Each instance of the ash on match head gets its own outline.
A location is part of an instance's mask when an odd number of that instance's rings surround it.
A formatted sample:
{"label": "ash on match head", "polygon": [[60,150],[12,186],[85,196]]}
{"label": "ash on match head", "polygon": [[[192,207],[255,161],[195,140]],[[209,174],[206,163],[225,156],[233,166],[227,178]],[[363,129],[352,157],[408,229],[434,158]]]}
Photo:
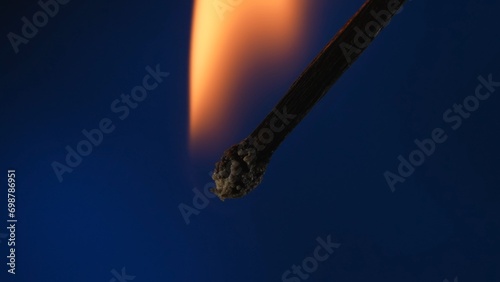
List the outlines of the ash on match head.
{"label": "ash on match head", "polygon": [[215,181],[216,188],[212,190],[220,199],[237,198],[244,196],[254,189],[262,180],[267,165],[273,154],[288,134],[293,130],[312,108],[370,44],[373,40],[399,10],[406,0],[367,0],[357,13],[342,28],[310,64],[295,82],[273,110],[245,140],[227,150],[220,161],[216,165],[216,169],[212,177]]}
{"label": "ash on match head", "polygon": [[250,140],[246,139],[240,143],[229,148],[224,154],[222,158],[216,165],[216,169],[212,177],[215,180],[216,188],[210,190],[222,200],[229,198],[239,198],[244,196],[261,183],[264,173],[269,162],[268,158],[262,158],[257,149],[252,145]]}

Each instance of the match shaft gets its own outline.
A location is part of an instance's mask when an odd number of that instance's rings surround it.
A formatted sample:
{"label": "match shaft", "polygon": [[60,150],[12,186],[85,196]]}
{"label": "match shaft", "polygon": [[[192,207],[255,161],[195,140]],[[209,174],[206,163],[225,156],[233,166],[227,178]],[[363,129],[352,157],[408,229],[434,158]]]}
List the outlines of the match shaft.
{"label": "match shaft", "polygon": [[294,129],[313,107],[328,91],[331,87],[363,52],[384,27],[386,27],[392,18],[407,0],[367,0],[354,16],[349,20],[308,66],[292,85],[286,94],[278,103],[272,111],[247,138],[240,143],[233,146],[225,152],[220,162],[217,163],[213,178],[216,183],[216,188],[212,190],[220,199],[242,197],[255,188],[261,181],[268,163],[272,155],[290,132]]}
{"label": "match shaft", "polygon": [[[265,155],[272,154],[289,133],[294,129],[313,107],[328,91],[333,85],[361,54],[384,27],[388,24],[392,17],[402,6],[405,1],[383,0],[368,0],[323,49],[296,80],[285,95],[278,103],[275,108],[249,136],[259,141],[259,132],[262,136],[267,128],[271,128],[271,123],[276,116],[275,112],[286,110],[291,115],[295,115],[281,132],[274,132],[274,137],[261,153]],[[383,26],[372,14],[380,15],[384,21]],[[368,36],[369,42],[361,42],[367,38],[361,37],[361,32]],[[392,12],[388,10],[389,3],[394,3],[391,7]],[[280,125],[273,125],[274,129]],[[370,29],[367,33],[366,28]]]}

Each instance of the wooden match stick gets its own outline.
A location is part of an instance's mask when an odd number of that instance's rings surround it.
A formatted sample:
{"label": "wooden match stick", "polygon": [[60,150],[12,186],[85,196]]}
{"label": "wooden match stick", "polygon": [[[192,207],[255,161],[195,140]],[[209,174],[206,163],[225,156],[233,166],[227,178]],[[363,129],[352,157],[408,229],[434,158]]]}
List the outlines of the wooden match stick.
{"label": "wooden match stick", "polygon": [[360,9],[341,29],[316,57],[294,83],[272,111],[249,136],[239,143],[226,150],[218,163],[212,177],[217,186],[211,191],[221,199],[243,197],[261,183],[264,173],[273,153],[285,138],[327,92],[331,87],[360,55],[400,9],[407,0],[367,0]]}

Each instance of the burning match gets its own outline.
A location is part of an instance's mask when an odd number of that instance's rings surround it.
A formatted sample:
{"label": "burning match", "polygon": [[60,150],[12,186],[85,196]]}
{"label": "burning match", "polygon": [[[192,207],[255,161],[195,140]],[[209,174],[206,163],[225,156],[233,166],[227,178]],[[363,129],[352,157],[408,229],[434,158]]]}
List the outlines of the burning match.
{"label": "burning match", "polygon": [[239,143],[226,150],[218,163],[212,177],[216,185],[212,192],[222,199],[243,197],[260,184],[272,155],[290,132],[294,129],[313,107],[328,91],[331,87],[370,44],[383,28],[387,26],[392,18],[400,9],[406,0],[367,0],[354,16],[349,20],[308,66],[292,85],[286,94],[275,107],[249,136]]}

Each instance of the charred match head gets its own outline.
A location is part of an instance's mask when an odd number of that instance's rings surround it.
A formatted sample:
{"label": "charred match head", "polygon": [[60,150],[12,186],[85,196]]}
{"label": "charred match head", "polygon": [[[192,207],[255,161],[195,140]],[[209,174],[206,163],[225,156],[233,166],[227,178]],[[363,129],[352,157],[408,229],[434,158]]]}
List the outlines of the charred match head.
{"label": "charred match head", "polygon": [[240,143],[233,146],[225,151],[220,161],[216,164],[216,168],[212,177],[215,180],[216,188],[210,190],[222,200],[229,198],[239,198],[246,195],[261,183],[267,166],[269,162],[269,158],[263,157],[259,152],[256,147],[252,145],[249,139],[245,139]]}

